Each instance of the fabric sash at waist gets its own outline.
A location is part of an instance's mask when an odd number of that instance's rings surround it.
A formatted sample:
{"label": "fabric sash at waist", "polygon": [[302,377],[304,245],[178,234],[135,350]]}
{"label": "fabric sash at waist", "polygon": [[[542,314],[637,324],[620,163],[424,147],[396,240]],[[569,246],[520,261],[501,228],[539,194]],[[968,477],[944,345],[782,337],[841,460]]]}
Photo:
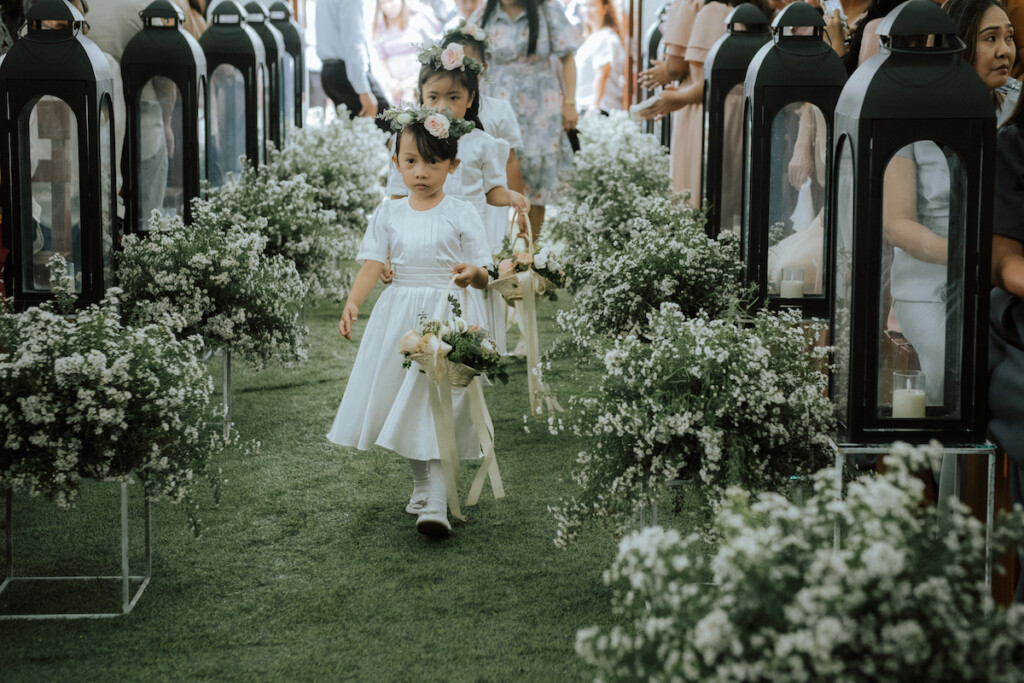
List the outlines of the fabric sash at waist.
{"label": "fabric sash at waist", "polygon": [[443,267],[427,267],[399,266],[395,265],[394,269],[393,286],[402,287],[426,287],[444,289],[448,287],[451,276],[451,270]]}

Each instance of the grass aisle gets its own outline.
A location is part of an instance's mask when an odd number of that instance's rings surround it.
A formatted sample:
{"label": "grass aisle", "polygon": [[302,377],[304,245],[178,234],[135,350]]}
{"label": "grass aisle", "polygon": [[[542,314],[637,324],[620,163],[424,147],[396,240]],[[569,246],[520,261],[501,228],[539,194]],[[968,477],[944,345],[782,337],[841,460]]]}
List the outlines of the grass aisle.
{"label": "grass aisle", "polygon": [[[589,674],[572,650],[577,628],[613,622],[601,574],[614,556],[615,542],[600,530],[588,530],[579,544],[564,552],[553,547],[555,522],[545,508],[573,490],[568,475],[580,443],[569,435],[550,436],[539,419],[525,433],[522,416],[528,409],[524,361],[513,365],[510,384],[485,390],[496,429],[507,498],[496,502],[488,490],[448,541],[436,542],[417,534],[404,508],[411,488],[411,472],[405,460],[380,449],[365,453],[333,446],[324,439],[339,402],[358,344],[342,341],[336,330],[338,306],[322,305],[309,311],[310,361],[291,368],[270,368],[257,374],[235,363],[233,413],[242,436],[263,442],[256,455],[226,454],[219,463],[227,480],[219,507],[214,508],[208,489],[202,490],[204,536],[191,538],[183,509],[165,504],[154,505],[154,579],[131,616],[107,621],[0,622],[0,681],[214,679],[218,680],[545,681],[585,680]],[[116,486],[84,486],[80,507],[68,514],[24,496],[15,497],[17,573],[118,573],[119,554]],[[14,586],[0,601],[0,611],[61,610],[104,599],[103,609],[116,608],[118,589],[91,591]],[[542,343],[552,341],[555,303],[540,305]],[[138,566],[140,533],[133,532],[133,573]],[[477,466],[469,464],[461,472],[465,492]],[[219,375],[219,360],[212,360],[211,372]]]}

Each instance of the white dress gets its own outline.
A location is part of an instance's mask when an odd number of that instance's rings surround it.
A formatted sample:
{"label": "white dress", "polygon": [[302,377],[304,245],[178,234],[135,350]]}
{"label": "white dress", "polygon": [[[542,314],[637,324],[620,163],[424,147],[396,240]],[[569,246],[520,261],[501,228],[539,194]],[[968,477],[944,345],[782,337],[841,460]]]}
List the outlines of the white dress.
{"label": "white dress", "polygon": [[[519,124],[511,105],[505,100],[481,95],[480,119],[487,134],[505,143],[512,149],[523,148],[523,139]],[[509,207],[499,207],[487,205],[486,209],[485,226],[490,243],[492,252],[496,252],[509,228],[510,211]],[[506,152],[505,159],[505,166],[510,152]]]}
{"label": "white dress", "polygon": [[[393,283],[381,294],[371,314],[338,411],[328,438],[333,443],[365,450],[379,445],[412,460],[431,460],[440,458],[428,394],[430,380],[414,366],[405,370],[399,348],[400,338],[416,325],[421,314],[432,318],[448,285],[452,265],[462,262],[483,266],[490,264],[482,223],[477,213],[469,203],[447,196],[435,208],[423,212],[410,208],[407,198],[384,201],[372,217],[356,260],[384,261],[390,253],[394,276]],[[480,458],[480,445],[469,417],[469,405],[463,388],[452,390],[457,444],[460,459]],[[466,317],[480,319],[483,311],[470,311]]]}

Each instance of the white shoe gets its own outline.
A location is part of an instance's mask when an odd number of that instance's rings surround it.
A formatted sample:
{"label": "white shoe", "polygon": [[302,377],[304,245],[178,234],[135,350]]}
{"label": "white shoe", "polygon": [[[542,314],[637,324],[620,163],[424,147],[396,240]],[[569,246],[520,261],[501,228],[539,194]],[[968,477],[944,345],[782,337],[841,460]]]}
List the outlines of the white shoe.
{"label": "white shoe", "polygon": [[423,493],[414,493],[404,510],[409,514],[415,516],[419,515],[426,505],[429,498],[429,494],[425,492]]}
{"label": "white shoe", "polygon": [[434,538],[445,538],[449,537],[452,531],[451,525],[447,518],[446,510],[428,509],[420,512],[416,524],[417,531],[422,534]]}

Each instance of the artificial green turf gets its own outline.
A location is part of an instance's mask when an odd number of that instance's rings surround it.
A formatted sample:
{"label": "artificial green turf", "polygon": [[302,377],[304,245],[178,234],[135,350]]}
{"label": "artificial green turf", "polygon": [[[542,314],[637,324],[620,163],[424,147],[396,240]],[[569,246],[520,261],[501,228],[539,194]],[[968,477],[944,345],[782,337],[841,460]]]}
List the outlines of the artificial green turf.
{"label": "artificial green turf", "polygon": [[[204,536],[192,538],[183,508],[164,504],[153,505],[153,580],[130,616],[103,621],[0,622],[0,681],[53,680],[193,680],[549,681],[586,680],[590,673],[572,650],[577,628],[615,622],[601,575],[614,558],[615,541],[598,528],[588,529],[568,551],[554,548],[555,522],[546,508],[574,491],[568,475],[581,441],[567,434],[549,435],[543,418],[531,419],[527,433],[522,416],[528,411],[525,361],[513,361],[510,384],[485,389],[497,436],[498,455],[508,497],[495,502],[488,486],[478,506],[466,509],[468,523],[456,523],[454,537],[440,542],[420,536],[404,509],[412,484],[406,460],[380,449],[365,453],[328,444],[325,437],[337,409],[357,347],[337,335],[338,305],[321,304],[308,310],[310,361],[256,372],[234,363],[233,417],[241,436],[263,443],[258,453],[227,452],[217,462],[226,480],[218,507],[207,488],[199,493]],[[116,484],[86,485],[79,506],[69,513],[22,495],[14,497],[17,574],[119,572],[119,504]],[[0,598],[0,614],[31,610],[117,609],[120,587],[112,582],[104,587],[17,585]],[[131,504],[133,573],[141,570],[141,505],[136,491]],[[539,304],[543,347],[553,338],[552,314],[563,302]],[[460,474],[464,495],[477,466],[467,464]],[[355,337],[362,333],[370,306],[365,304]],[[220,376],[217,358],[210,362],[211,373]],[[572,387],[553,386],[563,397]]]}

